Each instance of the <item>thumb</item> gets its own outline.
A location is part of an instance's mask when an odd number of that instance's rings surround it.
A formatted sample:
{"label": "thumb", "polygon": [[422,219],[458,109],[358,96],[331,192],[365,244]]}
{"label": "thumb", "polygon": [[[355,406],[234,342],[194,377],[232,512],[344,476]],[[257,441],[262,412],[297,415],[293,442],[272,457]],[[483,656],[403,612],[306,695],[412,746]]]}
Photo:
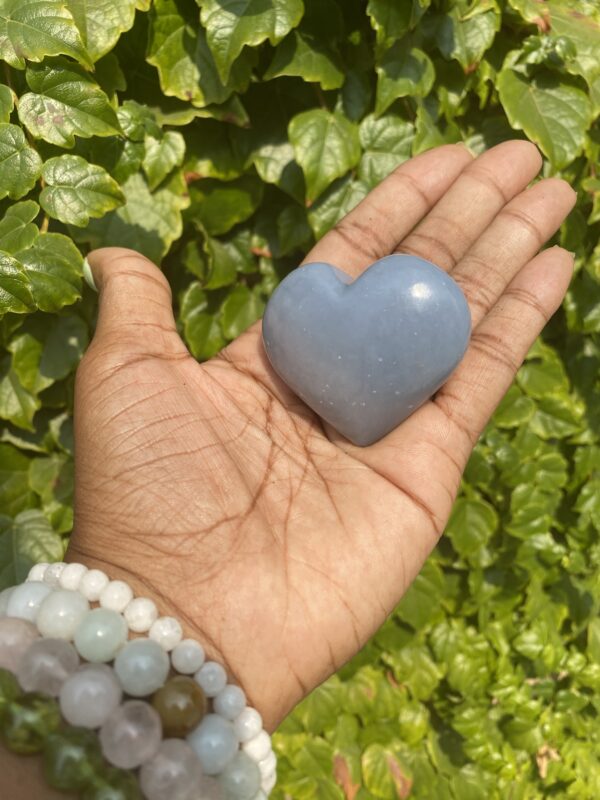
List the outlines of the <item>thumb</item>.
{"label": "thumb", "polygon": [[89,284],[99,292],[99,310],[94,340],[95,344],[111,342],[129,352],[141,352],[154,355],[188,352],[178,334],[172,308],[172,296],[169,284],[162,272],[146,257],[135,251],[118,247],[106,247],[90,251],[84,263],[84,277]]}

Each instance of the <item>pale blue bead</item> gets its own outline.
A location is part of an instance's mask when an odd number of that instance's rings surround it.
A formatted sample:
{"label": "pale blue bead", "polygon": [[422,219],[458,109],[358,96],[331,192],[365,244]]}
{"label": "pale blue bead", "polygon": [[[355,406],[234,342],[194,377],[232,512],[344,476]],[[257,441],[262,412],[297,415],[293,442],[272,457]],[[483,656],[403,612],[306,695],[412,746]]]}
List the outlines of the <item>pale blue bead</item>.
{"label": "pale blue bead", "polygon": [[242,689],[237,685],[229,684],[213,698],[213,707],[216,713],[231,721],[235,720],[246,706],[246,696]]}
{"label": "pale blue bead", "polygon": [[74,641],[75,646],[82,657],[91,662],[111,662],[127,639],[128,630],[127,625],[122,615],[112,610],[100,608],[95,608],[87,613],[75,632]]}
{"label": "pale blue bead", "polygon": [[41,603],[36,619],[37,628],[45,638],[56,638],[72,640],[76,629],[89,611],[89,603],[80,593],[68,590],[56,590],[48,594]]}
{"label": "pale blue bead", "polygon": [[128,642],[119,652],[114,663],[114,669],[125,692],[133,697],[144,697],[154,692],[164,684],[169,672],[170,664],[168,655],[158,643],[150,639],[140,638]]}
{"label": "pale blue bead", "polygon": [[225,793],[226,800],[253,800],[261,785],[261,773],[256,763],[241,750],[234,757],[225,767],[220,776],[219,781]]}
{"label": "pale blue bead", "polygon": [[0,617],[6,616],[9,600],[13,591],[14,587],[8,587],[0,592]]}
{"label": "pale blue bead", "polygon": [[229,763],[238,750],[238,741],[232,723],[217,714],[207,714],[200,724],[186,739],[198,755],[203,771],[208,775],[216,775],[223,771],[224,767]]}
{"label": "pale blue bead", "polygon": [[21,618],[35,623],[42,601],[52,592],[52,588],[43,582],[28,582],[14,588],[8,602],[6,616]]}
{"label": "pale blue bead", "polygon": [[227,681],[227,677],[226,672],[222,665],[213,661],[206,661],[194,676],[194,680],[198,683],[208,697],[214,697],[225,688]]}

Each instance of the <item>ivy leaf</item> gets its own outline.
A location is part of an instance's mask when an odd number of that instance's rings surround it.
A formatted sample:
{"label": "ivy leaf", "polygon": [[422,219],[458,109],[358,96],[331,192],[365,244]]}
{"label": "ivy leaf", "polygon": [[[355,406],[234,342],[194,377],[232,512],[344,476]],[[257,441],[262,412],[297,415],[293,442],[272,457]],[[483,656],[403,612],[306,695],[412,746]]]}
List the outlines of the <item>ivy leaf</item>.
{"label": "ivy leaf", "polygon": [[77,248],[67,236],[55,233],[42,233],[36,239],[32,246],[15,254],[16,258],[20,261],[29,280],[34,300],[40,311],[55,312],[79,299],[81,291],[82,257]]}
{"label": "ivy leaf", "polygon": [[23,582],[26,578],[29,571],[35,563],[60,561],[63,557],[64,549],[62,539],[54,530],[43,512],[38,509],[31,509],[20,513],[4,527],[0,536],[0,574],[3,585],[8,586]]}
{"label": "ivy leaf", "polygon": [[39,201],[44,210],[51,216],[63,222],[83,227],[89,222],[90,217],[101,217],[124,202],[124,196],[118,184],[102,167],[90,163],[80,156],[64,155],[49,159],[45,162],[42,173],[46,185],[40,194]]}
{"label": "ivy leaf", "polygon": [[181,133],[168,131],[159,139],[150,135],[145,137],[145,153],[142,165],[147,177],[149,188],[153,191],[174,168],[182,164],[185,153],[185,142]]}
{"label": "ivy leaf", "polygon": [[73,520],[73,461],[65,454],[54,453],[48,457],[35,458],[30,462],[29,471],[29,482],[31,487],[40,498],[44,514],[50,522],[54,530],[59,533],[71,531]]}
{"label": "ivy leaf", "polygon": [[0,251],[12,254],[20,250],[29,248],[35,241],[39,233],[38,227],[31,221],[37,217],[39,210],[38,204],[30,199],[11,205],[0,222]]}
{"label": "ivy leaf", "polygon": [[405,39],[395,43],[383,56],[376,68],[378,76],[375,111],[378,116],[384,113],[396,99],[407,96],[416,97],[424,97],[431,91],[435,78],[435,70],[431,59],[421,49],[409,45]]}
{"label": "ivy leaf", "polygon": [[299,23],[304,11],[303,0],[198,0],[201,7],[201,21],[207,32],[207,40],[223,82],[227,82],[232,65],[245,46],[255,47],[268,39],[272,45],[276,45]]}
{"label": "ivy leaf", "polygon": [[37,151],[27,143],[24,132],[19,126],[8,123],[0,123],[0,199],[8,196],[13,199],[17,199],[28,193],[40,176],[42,161]]}
{"label": "ivy leaf", "polygon": [[33,309],[34,303],[29,280],[21,263],[6,253],[0,251],[0,315],[10,312],[22,313]]}
{"label": "ivy leaf", "polygon": [[339,89],[344,82],[345,76],[344,72],[337,56],[326,48],[325,44],[315,37],[300,31],[292,31],[276,49],[271,63],[263,77],[264,81],[283,76],[297,76],[308,82],[318,82],[324,90]]}
{"label": "ivy leaf", "polygon": [[412,777],[406,760],[400,756],[399,749],[392,746],[386,747],[380,744],[372,744],[363,752],[361,760],[364,783],[369,792],[376,798],[397,798],[404,800],[410,797],[412,788]]}
{"label": "ivy leaf", "polygon": [[191,3],[187,4],[177,0],[156,0],[151,7],[147,61],[158,69],[161,88],[165,95],[187,101],[199,106],[224,103],[234,91],[243,91],[251,78],[252,60],[243,55],[233,64],[230,76],[222,79],[206,39],[206,31],[197,24],[197,8]]}
{"label": "ivy leaf", "polygon": [[355,207],[367,195],[368,187],[365,183],[355,180],[349,175],[332,184],[311,207],[308,212],[309,223],[317,240],[321,238],[341,219]]}
{"label": "ivy leaf", "polygon": [[436,38],[439,49],[443,56],[448,59],[456,59],[465,71],[472,70],[492,44],[500,24],[500,15],[497,9],[490,3],[483,2],[478,6],[465,12],[457,5],[446,15],[442,18],[437,28]]}
{"label": "ivy leaf", "polygon": [[295,156],[304,173],[307,186],[307,202],[312,203],[331,183],[335,179],[343,175],[358,163],[360,156],[360,146],[357,127],[338,112],[332,113],[323,109],[315,109],[310,111],[303,112],[293,117],[289,124],[289,138],[294,148]]}
{"label": "ivy leaf", "polygon": [[367,116],[361,123],[359,127],[359,137],[363,152],[358,170],[358,176],[369,188],[373,188],[392,172],[399,165],[410,158],[414,131],[413,124],[396,115],[391,114],[378,118],[373,115]]}
{"label": "ivy leaf", "polygon": [[16,373],[12,368],[10,355],[0,362],[0,418],[11,421],[17,427],[32,431],[35,429],[32,423],[34,415],[41,405],[41,401],[37,397],[22,386]]}
{"label": "ivy leaf", "polygon": [[12,90],[7,86],[3,84],[0,84],[0,123],[8,122],[11,114],[14,108],[14,95]]}
{"label": "ivy leaf", "polygon": [[0,9],[0,58],[16,68],[21,69],[25,68],[25,60],[39,62],[47,56],[63,54],[68,56],[88,67],[92,67],[92,62],[82,40],[72,15],[64,0],[3,0]]}
{"label": "ivy leaf", "polygon": [[136,0],[66,0],[65,4],[69,10],[78,28],[87,51],[92,61],[96,62],[113,48],[122,33],[129,30],[133,25],[136,7]]}
{"label": "ivy leaf", "polygon": [[249,231],[243,230],[225,239],[219,239],[208,237],[205,242],[204,248],[208,258],[210,269],[204,288],[211,289],[219,288],[234,283],[238,272],[245,273],[253,272],[256,268],[255,259],[251,251],[251,240]]}
{"label": "ivy leaf", "polygon": [[26,72],[27,83],[32,91],[21,96],[18,108],[19,119],[35,138],[41,138],[50,143],[67,148],[74,147],[75,137],[110,136],[120,133],[118,118],[106,95],[94,80],[79,66],[60,59],[40,65],[29,65]]}
{"label": "ivy leaf", "polygon": [[477,567],[487,566],[492,562],[491,554],[486,550],[486,546],[498,526],[498,516],[492,505],[478,499],[459,498],[455,503],[446,530],[456,552],[469,563]]}
{"label": "ivy leaf", "polygon": [[246,163],[246,159],[237,145],[237,139],[232,126],[210,120],[203,120],[186,131],[185,142],[185,155],[184,170],[187,176],[195,178],[215,178],[226,181],[240,177],[244,171]]}
{"label": "ivy leaf", "polygon": [[223,304],[222,309],[221,321],[223,333],[227,339],[234,339],[242,333],[261,316],[265,306],[264,300],[259,294],[256,287],[252,290],[243,285],[236,285],[228,295]]}
{"label": "ivy leaf", "polygon": [[0,507],[4,513],[14,516],[31,505],[33,497],[29,487],[28,474],[30,459],[19,450],[10,444],[0,443]]}
{"label": "ivy leaf", "polygon": [[246,175],[234,181],[224,182],[208,179],[199,182],[190,186],[191,206],[190,213],[195,221],[204,227],[207,233],[214,236],[228,232],[235,225],[249,218],[259,205],[262,198],[263,188],[262,183],[251,175]]}
{"label": "ivy leaf", "polygon": [[226,343],[219,320],[220,308],[215,308],[213,302],[210,307],[207,296],[198,282],[192,282],[182,296],[180,315],[183,323],[185,340],[195,358],[202,360],[208,359],[217,353]]}
{"label": "ivy leaf", "polygon": [[425,9],[413,0],[406,0],[402,3],[395,0],[369,0],[367,10],[372,26],[376,31],[378,43],[383,43],[400,38],[417,24]]}
{"label": "ivy leaf", "polygon": [[591,105],[586,93],[573,81],[564,76],[558,77],[552,73],[543,71],[529,77],[510,68],[504,68],[498,76],[498,88],[502,103],[512,126],[525,132],[529,138],[536,142],[555,167],[560,169],[568,165],[580,153],[583,146],[585,134],[591,120]]}
{"label": "ivy leaf", "polygon": [[125,204],[119,208],[108,213],[101,220],[91,220],[86,229],[72,232],[76,239],[89,242],[92,247],[109,246],[119,246],[138,250],[156,263],[160,263],[173,241],[181,236],[183,226],[181,212],[189,203],[186,186],[181,175],[177,173],[163,186],[152,194],[142,174],[131,175],[121,187],[125,197]]}

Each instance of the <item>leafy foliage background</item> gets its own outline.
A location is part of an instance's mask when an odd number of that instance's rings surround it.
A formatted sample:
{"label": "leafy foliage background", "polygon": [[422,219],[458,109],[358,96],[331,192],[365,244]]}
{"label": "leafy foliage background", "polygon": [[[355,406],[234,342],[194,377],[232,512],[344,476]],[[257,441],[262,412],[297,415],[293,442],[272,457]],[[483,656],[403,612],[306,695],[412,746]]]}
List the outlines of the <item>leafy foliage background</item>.
{"label": "leafy foliage background", "polygon": [[578,189],[579,201],[557,238],[577,254],[576,274],[562,309],[545,330],[474,451],[445,537],[394,614],[361,653],[296,709],[276,736],[280,774],[276,798],[335,800],[414,798],[489,800],[600,797],[600,541],[600,245],[600,177],[596,177],[600,146],[600,3],[587,0],[192,0],[0,0],[0,339],[0,418],[0,588],[23,578],[32,561],[61,558],[72,523],[72,403],[74,370],[94,328],[95,296],[82,282],[82,253],[101,244],[133,246],[161,264],[173,287],[181,333],[195,357],[208,358],[260,316],[270,292],[315,241],[400,162],[439,143],[463,140],[476,152],[513,136],[528,135],[545,154],[544,175],[561,174]]}

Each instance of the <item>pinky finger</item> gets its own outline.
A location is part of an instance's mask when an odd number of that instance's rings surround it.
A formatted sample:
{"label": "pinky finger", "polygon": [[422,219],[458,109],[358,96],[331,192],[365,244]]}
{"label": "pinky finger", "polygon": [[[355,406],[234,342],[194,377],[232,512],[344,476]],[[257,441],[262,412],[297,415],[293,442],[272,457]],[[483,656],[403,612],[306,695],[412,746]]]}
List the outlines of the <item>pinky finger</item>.
{"label": "pinky finger", "polygon": [[573,256],[561,247],[553,247],[539,254],[525,265],[515,277],[493,307],[472,333],[470,345],[462,362],[446,383],[433,398],[433,402],[455,423],[454,428],[474,444],[509,387],[534,341],[561,304],[573,273]]}

